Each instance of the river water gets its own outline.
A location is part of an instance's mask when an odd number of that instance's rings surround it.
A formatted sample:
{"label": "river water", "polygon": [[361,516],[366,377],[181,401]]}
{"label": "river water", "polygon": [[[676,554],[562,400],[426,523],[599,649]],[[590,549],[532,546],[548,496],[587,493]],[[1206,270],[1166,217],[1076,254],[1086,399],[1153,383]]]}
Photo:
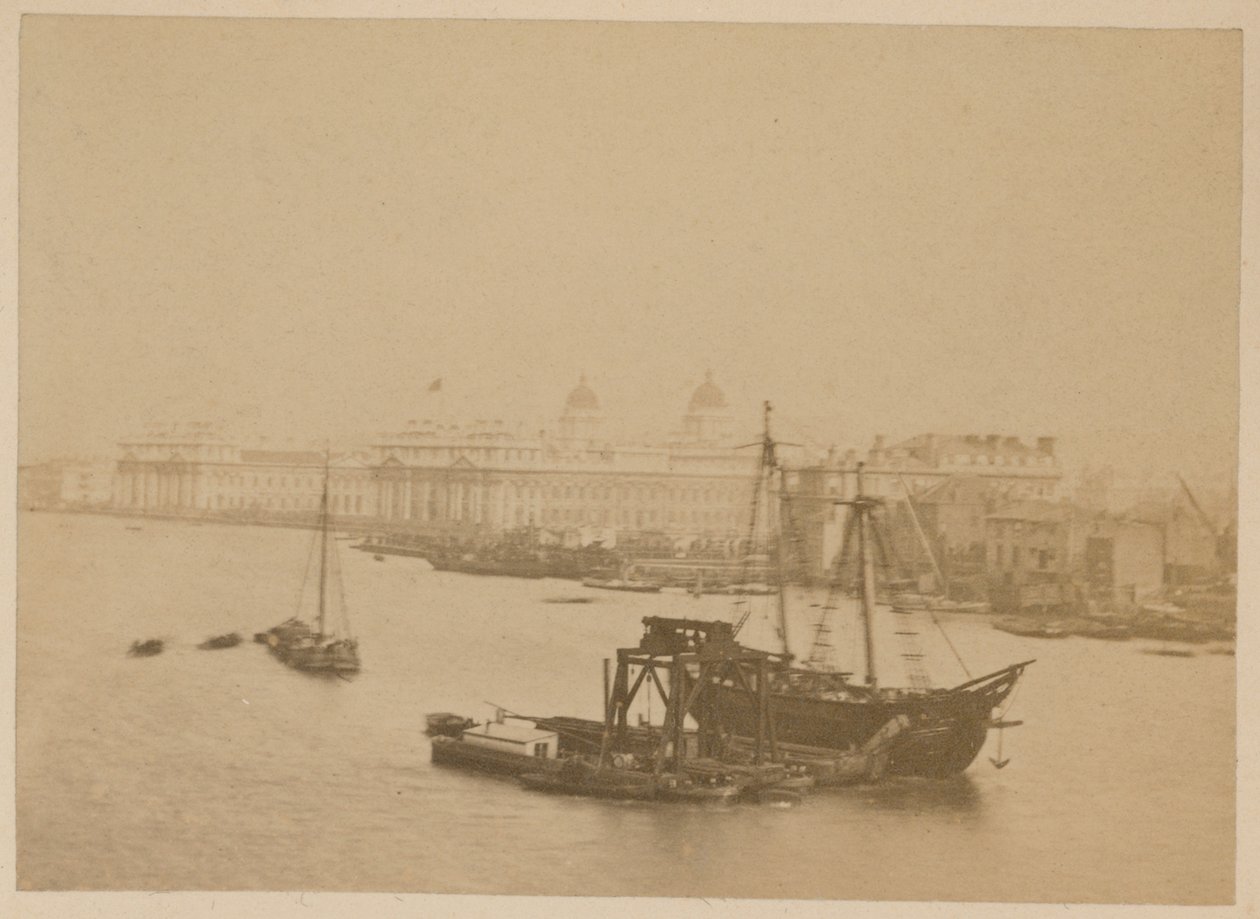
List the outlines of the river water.
{"label": "river water", "polygon": [[[293,614],[312,534],[303,531],[55,514],[23,514],[19,545],[17,830],[19,889],[216,889],[1073,902],[1230,903],[1234,888],[1234,657],[1203,653],[1191,658],[1146,655],[1151,643],[1024,639],[994,630],[983,616],[953,616],[942,623],[973,674],[1034,657],[1008,715],[1026,723],[1004,735],[1002,771],[991,766],[997,738],[965,774],[949,782],[908,779],[816,793],[798,807],[699,808],[557,797],[523,791],[514,782],[432,767],[423,730],[425,712],[448,710],[485,717],[488,700],[521,712],[599,717],[602,658],[637,642],[645,614],[729,618],[728,599],[591,592],[571,582],[483,578],[431,571],[423,561],[389,557],[383,564],[340,543],[346,593],[365,668],[352,682],[314,678],[283,667],[248,637]],[[124,656],[133,638],[165,638],[167,652],[146,660]],[[926,648],[946,683],[958,676],[948,650],[925,633]],[[236,630],[248,641],[229,651],[196,651],[204,637]],[[546,598],[595,595],[591,604],[553,604]]]}

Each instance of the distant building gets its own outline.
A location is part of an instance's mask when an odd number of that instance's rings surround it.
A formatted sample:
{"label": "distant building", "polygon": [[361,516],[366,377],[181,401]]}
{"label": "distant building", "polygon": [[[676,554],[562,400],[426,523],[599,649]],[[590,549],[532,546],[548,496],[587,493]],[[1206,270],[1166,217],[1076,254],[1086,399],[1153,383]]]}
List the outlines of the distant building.
{"label": "distant building", "polygon": [[986,516],[986,565],[990,573],[1006,583],[1021,584],[1027,581],[1049,580],[1070,574],[1081,557],[1083,534],[1078,529],[1081,514],[1069,504],[1040,501],[1022,501],[1005,505]]}
{"label": "distant building", "polygon": [[1014,502],[1000,507],[986,516],[986,572],[989,584],[990,600],[997,609],[1036,606],[1053,607],[1075,600],[1084,563],[1088,515],[1067,502],[1034,501]]}
{"label": "distant building", "polygon": [[[555,430],[528,434],[493,420],[459,424],[437,420],[412,421],[400,432],[379,437],[363,451],[335,453],[329,466],[331,513],[349,522],[416,534],[472,541],[530,527],[541,540],[571,544],[599,540],[668,547],[704,544],[713,552],[733,551],[737,536],[748,528],[757,452],[734,450],[732,412],[711,374],[707,374],[686,405],[680,430],[660,444],[618,444],[606,439],[601,401],[583,377],[566,398]],[[318,452],[245,448],[229,441],[207,424],[153,426],[142,435],[122,442],[113,480],[112,506],[130,512],[226,516],[246,519],[310,516],[318,507],[325,458]]]}
{"label": "distant building", "polygon": [[968,554],[974,566],[983,563],[984,515],[997,504],[1019,500],[1049,500],[1057,494],[1062,472],[1055,455],[1055,438],[1043,437],[1030,446],[1016,437],[924,434],[888,447],[880,435],[867,453],[831,451],[823,463],[801,469],[790,484],[792,506],[807,558],[806,567],[816,574],[824,573],[840,545],[846,511],[834,501],[851,498],[857,488],[855,470],[863,462],[863,492],[887,501],[886,517],[891,527],[891,550],[903,566],[919,570],[931,569],[904,502],[908,492],[916,497],[921,515],[927,517],[939,549],[960,565]]}
{"label": "distant building", "polygon": [[886,448],[883,436],[877,437],[866,458],[872,494],[898,497],[905,495],[898,479],[904,479],[915,493],[947,477],[959,475],[979,479],[989,485],[995,496],[1008,501],[1031,499],[1050,500],[1056,498],[1062,473],[1055,454],[1056,438],[1040,436],[1032,446],[1013,436],[923,434]]}
{"label": "distant building", "polygon": [[[244,449],[223,439],[209,426],[193,424],[153,427],[143,436],[119,444],[123,454],[114,471],[111,503],[114,508],[133,512],[185,515],[220,515],[234,517],[308,517],[317,511],[323,486],[325,455],[315,451]],[[374,479],[362,458],[340,453],[329,458],[330,507],[333,514],[350,518],[373,518],[376,514]]]}
{"label": "distant building", "polygon": [[60,502],[68,506],[86,508],[95,508],[110,505],[112,490],[112,472],[110,464],[104,462],[76,461],[64,463],[61,468]]}
{"label": "distant building", "polygon": [[1163,528],[1156,523],[1101,515],[1090,523],[1085,540],[1084,574],[1086,582],[1095,595],[1117,599],[1137,600],[1158,592],[1165,584],[1165,540]]}
{"label": "distant building", "polygon": [[23,509],[31,510],[52,508],[61,504],[62,486],[62,463],[47,462],[19,466],[17,482],[19,506]]}
{"label": "distant building", "polygon": [[1170,585],[1184,584],[1198,579],[1223,573],[1229,566],[1231,559],[1228,552],[1230,528],[1226,527],[1218,533],[1201,520],[1195,512],[1179,500],[1172,503],[1146,503],[1135,505],[1126,512],[1125,517],[1151,526],[1161,532],[1164,583]]}
{"label": "distant building", "polygon": [[914,496],[915,506],[923,527],[934,539],[934,549],[939,563],[946,565],[975,565],[983,563],[986,537],[986,515],[993,509],[1003,490],[1000,484],[971,475],[954,475]]}
{"label": "distant building", "polygon": [[471,538],[529,526],[557,531],[608,527],[620,533],[651,532],[689,538],[726,536],[739,531],[747,519],[757,455],[735,452],[731,439],[732,417],[724,395],[708,373],[687,404],[681,432],[662,445],[617,445],[602,438],[604,420],[598,397],[583,378],[566,398],[556,434],[522,435],[495,421],[456,426],[428,420],[374,443],[372,452],[381,519],[393,527],[418,532]]}

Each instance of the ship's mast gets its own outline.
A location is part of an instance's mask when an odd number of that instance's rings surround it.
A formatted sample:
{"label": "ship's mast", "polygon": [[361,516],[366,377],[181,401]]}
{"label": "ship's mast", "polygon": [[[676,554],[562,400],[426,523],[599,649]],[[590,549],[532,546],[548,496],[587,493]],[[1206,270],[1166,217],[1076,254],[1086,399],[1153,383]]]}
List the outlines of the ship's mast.
{"label": "ship's mast", "polygon": [[875,689],[877,685],[873,631],[873,617],[875,602],[875,581],[874,562],[869,543],[870,510],[873,505],[863,492],[863,463],[858,463],[856,476],[857,490],[853,504],[854,511],[858,516],[858,546],[861,575],[860,597],[864,630],[868,685]]}
{"label": "ship's mast", "polygon": [[779,623],[783,650],[783,654],[790,657],[789,637],[786,595],[786,584],[787,578],[785,573],[784,556],[785,552],[784,525],[786,512],[787,492],[786,472],[780,467],[780,488],[779,535],[777,545],[778,591]]}
{"label": "ship's mast", "polygon": [[322,637],[325,633],[326,603],[327,552],[329,483],[329,456],[326,450],[324,477],[320,508],[320,525],[321,529],[320,548],[320,570],[318,604],[318,635]]}
{"label": "ship's mast", "polygon": [[790,655],[789,635],[786,598],[786,575],[784,569],[784,529],[785,503],[787,499],[786,473],[778,464],[776,445],[770,433],[771,403],[767,400],[764,404],[762,452],[759,474],[764,479],[767,504],[767,532],[769,532],[770,493],[775,471],[779,472],[779,491],[778,538],[776,542],[776,560],[778,587],[778,598],[779,630],[784,655]]}

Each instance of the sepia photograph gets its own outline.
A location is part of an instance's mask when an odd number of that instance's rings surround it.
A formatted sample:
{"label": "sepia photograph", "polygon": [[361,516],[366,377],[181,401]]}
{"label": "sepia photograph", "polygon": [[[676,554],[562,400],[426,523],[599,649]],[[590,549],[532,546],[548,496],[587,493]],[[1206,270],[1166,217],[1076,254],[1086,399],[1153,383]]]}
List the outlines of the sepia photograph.
{"label": "sepia photograph", "polygon": [[1238,903],[1238,679],[1244,48],[1242,29],[788,22],[24,14],[17,41],[16,854],[17,892],[306,892],[608,898],[1222,906]]}

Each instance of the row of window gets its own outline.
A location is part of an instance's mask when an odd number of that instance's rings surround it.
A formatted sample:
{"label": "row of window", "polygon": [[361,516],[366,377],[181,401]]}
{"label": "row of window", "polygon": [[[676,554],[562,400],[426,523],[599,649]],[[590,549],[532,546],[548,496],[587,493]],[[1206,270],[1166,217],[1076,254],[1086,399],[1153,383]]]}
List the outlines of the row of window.
{"label": "row of window", "polygon": [[[213,506],[219,509],[238,509],[252,507],[279,510],[313,510],[318,507],[319,499],[310,497],[300,498],[267,498],[260,500],[248,500],[240,496],[231,496],[217,495]],[[333,514],[362,514],[364,510],[363,496],[336,495],[330,497],[330,508]]]}
{"label": "row of window", "polygon": [[401,455],[414,460],[425,456],[432,462],[448,461],[453,462],[462,457],[482,463],[490,463],[500,460],[510,462],[537,461],[540,451],[535,449],[480,448],[403,447],[401,448],[388,448],[384,451],[385,455]]}
{"label": "row of window", "polygon": [[[568,486],[547,486],[542,488],[515,486],[510,494],[513,500],[534,500],[540,496],[550,501],[615,501],[659,502],[663,500],[673,504],[719,504],[741,503],[750,496],[739,490],[727,487],[711,488],[683,488],[659,486]],[[393,493],[396,501],[403,492],[402,483],[395,483]],[[413,494],[421,490],[413,486]]]}
{"label": "row of window", "polygon": [[[701,524],[713,526],[733,526],[736,521],[734,512],[695,509],[659,511],[655,509],[637,510],[622,509],[615,511],[587,508],[577,509],[547,508],[542,511],[543,524],[575,524],[636,526],[640,527],[667,524]],[[518,523],[522,522],[523,512],[519,508],[516,515]]]}
{"label": "row of window", "polygon": [[1003,455],[999,455],[992,458],[985,454],[973,455],[962,454],[943,458],[943,462],[947,464],[964,465],[993,465],[1002,466],[1006,465],[1019,466],[1026,466],[1031,465],[1044,466],[1053,465],[1054,459],[1049,456],[1039,456],[1033,457],[1027,456],[1007,457]]}
{"label": "row of window", "polygon": [[614,499],[621,501],[634,500],[640,502],[648,501],[657,502],[664,500],[670,503],[697,503],[712,504],[716,502],[728,503],[744,496],[731,488],[683,488],[659,486],[638,486],[613,488],[609,486],[552,486],[544,491],[551,500],[599,500],[610,501]]}

